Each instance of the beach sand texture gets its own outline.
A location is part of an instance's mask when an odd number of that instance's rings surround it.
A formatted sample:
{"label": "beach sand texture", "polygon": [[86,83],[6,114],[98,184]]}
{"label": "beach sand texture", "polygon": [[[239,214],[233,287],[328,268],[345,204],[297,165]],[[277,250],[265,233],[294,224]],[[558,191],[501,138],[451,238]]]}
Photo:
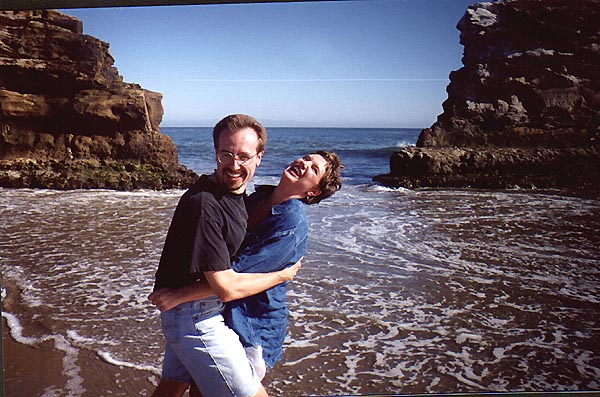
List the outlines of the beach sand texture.
{"label": "beach sand texture", "polygon": [[[18,343],[10,332],[21,333],[20,329],[11,329],[6,318],[2,318],[2,360],[4,397],[67,396],[95,397],[102,396],[150,396],[159,379],[149,372],[107,363],[96,353],[88,350],[64,351],[57,339],[30,339],[31,344]],[[17,313],[20,306],[16,294],[9,292],[2,302],[2,310],[6,313]],[[22,338],[28,339],[28,335],[17,335]]]}

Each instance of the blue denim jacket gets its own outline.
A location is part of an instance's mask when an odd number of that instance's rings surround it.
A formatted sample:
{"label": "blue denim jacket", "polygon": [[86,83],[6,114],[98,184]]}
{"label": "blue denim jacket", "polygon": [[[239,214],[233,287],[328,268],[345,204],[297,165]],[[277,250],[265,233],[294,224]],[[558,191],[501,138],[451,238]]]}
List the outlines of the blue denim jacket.
{"label": "blue denim jacket", "polygon": [[[247,234],[241,250],[232,263],[232,268],[238,272],[270,272],[280,270],[294,264],[305,254],[308,235],[308,223],[303,202],[297,199],[292,199],[273,207],[269,216],[264,219],[255,230]],[[228,303],[224,315],[226,323],[239,335],[244,346],[262,346],[264,361],[271,367],[281,358],[282,348],[286,333],[288,310],[286,306],[286,282],[256,295]],[[260,187],[249,199],[248,208],[251,213],[253,203],[272,192],[273,186]]]}

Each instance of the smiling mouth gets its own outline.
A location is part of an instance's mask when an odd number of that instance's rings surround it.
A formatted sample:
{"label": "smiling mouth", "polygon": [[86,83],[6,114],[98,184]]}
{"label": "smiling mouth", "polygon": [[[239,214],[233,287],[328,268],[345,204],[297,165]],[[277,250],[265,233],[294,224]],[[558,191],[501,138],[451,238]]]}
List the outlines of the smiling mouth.
{"label": "smiling mouth", "polygon": [[295,165],[292,165],[288,167],[288,171],[295,176],[299,178],[302,174],[302,170],[299,166]]}
{"label": "smiling mouth", "polygon": [[225,173],[228,177],[233,179],[237,178],[241,178],[242,176],[242,174],[238,172],[226,171]]}

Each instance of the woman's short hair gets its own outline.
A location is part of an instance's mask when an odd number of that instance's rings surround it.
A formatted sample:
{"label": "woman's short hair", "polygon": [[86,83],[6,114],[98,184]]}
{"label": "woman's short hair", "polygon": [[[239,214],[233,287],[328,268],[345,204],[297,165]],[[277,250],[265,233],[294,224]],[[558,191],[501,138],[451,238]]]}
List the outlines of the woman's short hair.
{"label": "woman's short hair", "polygon": [[318,150],[309,154],[316,154],[322,156],[327,162],[326,171],[318,186],[321,192],[318,196],[308,196],[302,200],[307,204],[315,204],[326,198],[331,196],[342,187],[341,171],[344,167],[338,155],[334,152],[322,150]]}

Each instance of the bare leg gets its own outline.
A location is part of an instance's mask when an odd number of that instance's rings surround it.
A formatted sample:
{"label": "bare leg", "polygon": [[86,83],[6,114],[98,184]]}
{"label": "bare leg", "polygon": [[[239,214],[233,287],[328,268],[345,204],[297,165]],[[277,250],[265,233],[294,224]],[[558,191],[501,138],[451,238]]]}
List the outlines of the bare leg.
{"label": "bare leg", "polygon": [[184,382],[177,381],[164,379],[161,379],[157,387],[151,397],[181,397],[185,392],[189,386],[189,384]]}

